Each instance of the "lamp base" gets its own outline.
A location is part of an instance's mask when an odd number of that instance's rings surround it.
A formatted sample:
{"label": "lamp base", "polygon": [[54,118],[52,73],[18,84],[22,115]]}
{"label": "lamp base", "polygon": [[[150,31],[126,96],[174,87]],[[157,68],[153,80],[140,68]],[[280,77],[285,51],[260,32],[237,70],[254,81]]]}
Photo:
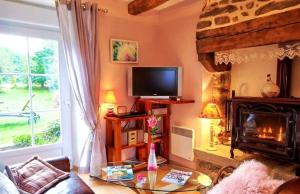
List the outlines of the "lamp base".
{"label": "lamp base", "polygon": [[107,117],[111,117],[115,116],[113,108],[107,108],[107,112],[106,115]]}
{"label": "lamp base", "polygon": [[207,145],[206,150],[211,151],[216,151],[218,149],[215,147],[208,146]]}

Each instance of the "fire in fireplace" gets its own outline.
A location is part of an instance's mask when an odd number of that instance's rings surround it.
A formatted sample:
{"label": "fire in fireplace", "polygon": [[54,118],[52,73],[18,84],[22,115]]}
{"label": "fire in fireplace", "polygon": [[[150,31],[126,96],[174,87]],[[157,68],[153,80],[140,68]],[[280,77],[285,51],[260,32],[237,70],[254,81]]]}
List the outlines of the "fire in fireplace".
{"label": "fire in fireplace", "polygon": [[[282,139],[285,139],[285,133],[283,136],[283,128],[281,127],[278,129],[279,128],[275,129],[274,129],[270,127],[268,128],[262,128],[264,129],[259,128],[257,129],[258,133],[258,138],[271,140],[281,142],[285,141]],[[275,134],[274,132],[275,130]]]}
{"label": "fire in fireplace", "polygon": [[257,152],[274,158],[300,162],[300,99],[282,98],[247,98],[237,97],[232,99],[231,106],[231,112],[228,123],[232,123],[231,129],[232,127],[231,157],[234,157],[234,149],[238,149],[246,151]]}
{"label": "fire in fireplace", "polygon": [[250,113],[248,112],[243,112],[242,114],[243,132],[243,136],[246,137],[258,138],[273,141],[281,142],[285,142],[286,136],[285,138],[286,130],[286,119],[283,115],[277,114],[279,113],[272,114],[269,112],[256,112],[258,111]]}

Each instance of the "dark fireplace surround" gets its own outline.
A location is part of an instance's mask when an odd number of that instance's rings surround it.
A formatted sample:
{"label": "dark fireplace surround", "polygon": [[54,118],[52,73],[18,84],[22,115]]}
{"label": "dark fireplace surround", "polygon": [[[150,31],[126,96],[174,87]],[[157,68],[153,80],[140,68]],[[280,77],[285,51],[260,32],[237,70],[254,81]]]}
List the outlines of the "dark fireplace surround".
{"label": "dark fireplace surround", "polygon": [[248,97],[234,97],[231,101],[231,118],[228,118],[232,125],[231,157],[234,158],[234,149],[239,149],[245,151],[256,152],[272,158],[300,163],[300,99],[288,98],[270,98]]}
{"label": "dark fireplace surround", "polygon": [[291,97],[290,93],[292,64],[293,60],[286,58],[282,60],[278,60],[277,69],[277,83],[280,88],[280,98],[246,97],[235,97],[233,91],[233,96],[230,101],[229,112],[227,119],[229,125],[231,129],[232,138],[231,143],[231,157],[234,158],[234,149],[259,153],[263,155],[277,159],[300,163],[300,98]]}

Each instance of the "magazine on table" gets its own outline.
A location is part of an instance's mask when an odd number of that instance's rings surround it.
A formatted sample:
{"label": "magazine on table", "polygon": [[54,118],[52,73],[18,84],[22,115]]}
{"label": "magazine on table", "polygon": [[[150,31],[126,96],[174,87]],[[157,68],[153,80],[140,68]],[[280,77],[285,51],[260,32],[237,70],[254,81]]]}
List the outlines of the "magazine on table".
{"label": "magazine on table", "polygon": [[124,165],[120,166],[108,166],[107,169],[107,180],[110,181],[118,181],[133,180],[134,178],[133,171],[131,165]]}
{"label": "magazine on table", "polygon": [[183,186],[185,184],[192,174],[192,172],[179,171],[179,170],[172,169],[169,173],[164,176],[166,177],[163,177],[162,181]]}

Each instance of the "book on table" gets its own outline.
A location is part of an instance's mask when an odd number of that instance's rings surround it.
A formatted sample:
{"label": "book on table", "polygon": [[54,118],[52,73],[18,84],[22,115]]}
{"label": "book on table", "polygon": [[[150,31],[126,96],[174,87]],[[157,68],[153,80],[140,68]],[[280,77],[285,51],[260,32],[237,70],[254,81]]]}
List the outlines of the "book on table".
{"label": "book on table", "polygon": [[192,174],[192,172],[178,171],[180,170],[171,169],[171,171],[164,176],[162,180],[164,182],[175,184],[183,186],[185,184]]}
{"label": "book on table", "polygon": [[132,180],[134,179],[133,170],[131,166],[132,165],[122,165],[120,166],[108,166],[107,169],[107,180],[110,181],[121,181]]}
{"label": "book on table", "polygon": [[167,161],[167,159],[163,157],[158,155],[156,158],[157,162],[158,165],[165,164]]}
{"label": "book on table", "polygon": [[145,161],[141,161],[136,159],[127,159],[129,160],[125,160],[123,163],[122,161],[123,165],[131,165],[132,166],[145,164],[146,162]]}

